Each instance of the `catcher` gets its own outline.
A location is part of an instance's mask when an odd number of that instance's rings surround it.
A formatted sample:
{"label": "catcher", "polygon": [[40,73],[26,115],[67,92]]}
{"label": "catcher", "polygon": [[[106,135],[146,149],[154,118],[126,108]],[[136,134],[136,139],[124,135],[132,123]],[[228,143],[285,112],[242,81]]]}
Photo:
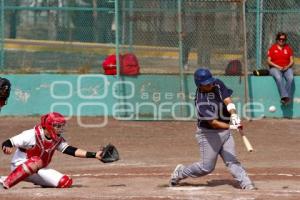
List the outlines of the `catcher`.
{"label": "catcher", "polygon": [[7,104],[7,101],[9,97],[11,88],[11,84],[9,80],[5,78],[1,78],[0,76],[0,111],[3,106]]}
{"label": "catcher", "polygon": [[71,187],[73,181],[70,177],[55,170],[47,167],[48,166],[56,149],[57,150],[65,154],[77,157],[86,158],[95,158],[105,163],[117,161],[120,158],[117,150],[114,146],[110,144],[106,146],[99,151],[95,152],[89,152],[69,145],[62,136],[66,122],[64,116],[57,112],[53,112],[42,116],[40,124],[36,125],[33,129],[26,130],[19,134],[7,140],[2,143],[2,149],[5,154],[11,154],[15,146],[17,148],[11,162],[11,173],[6,177],[2,177],[0,181],[4,189],[8,189],[22,181],[27,181],[43,187],[47,187],[66,188]]}

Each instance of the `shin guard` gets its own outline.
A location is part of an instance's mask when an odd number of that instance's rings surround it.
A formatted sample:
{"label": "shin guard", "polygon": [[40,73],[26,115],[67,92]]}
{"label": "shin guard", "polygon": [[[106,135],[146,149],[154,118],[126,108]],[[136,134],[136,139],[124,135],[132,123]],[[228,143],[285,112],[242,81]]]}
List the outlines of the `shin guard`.
{"label": "shin guard", "polygon": [[12,187],[21,181],[22,181],[28,177],[29,176],[37,172],[42,166],[42,160],[38,157],[32,157],[22,164],[16,167],[8,176],[3,183],[3,187],[7,189]]}

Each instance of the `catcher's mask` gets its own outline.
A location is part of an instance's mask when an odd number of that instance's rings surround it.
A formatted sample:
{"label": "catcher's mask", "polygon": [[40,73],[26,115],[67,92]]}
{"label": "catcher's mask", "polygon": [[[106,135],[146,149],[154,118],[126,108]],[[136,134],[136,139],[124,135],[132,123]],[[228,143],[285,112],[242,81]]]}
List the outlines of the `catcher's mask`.
{"label": "catcher's mask", "polygon": [[58,140],[61,135],[64,131],[65,126],[66,122],[64,116],[57,112],[51,112],[41,117],[41,127],[47,130],[53,140]]}
{"label": "catcher's mask", "polygon": [[1,78],[0,76],[0,108],[4,106],[5,105],[6,105],[8,97],[9,97],[11,88],[11,84],[9,80],[5,78]]}

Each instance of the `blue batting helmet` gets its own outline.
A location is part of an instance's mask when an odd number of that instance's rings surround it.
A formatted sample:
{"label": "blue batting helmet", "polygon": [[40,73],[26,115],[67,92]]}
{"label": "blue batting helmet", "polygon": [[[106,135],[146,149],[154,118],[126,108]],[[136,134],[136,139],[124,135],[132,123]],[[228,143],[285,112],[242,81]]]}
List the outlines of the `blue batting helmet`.
{"label": "blue batting helmet", "polygon": [[196,70],[194,74],[194,80],[197,87],[205,85],[212,84],[216,79],[212,76],[211,72],[208,69],[200,68]]}

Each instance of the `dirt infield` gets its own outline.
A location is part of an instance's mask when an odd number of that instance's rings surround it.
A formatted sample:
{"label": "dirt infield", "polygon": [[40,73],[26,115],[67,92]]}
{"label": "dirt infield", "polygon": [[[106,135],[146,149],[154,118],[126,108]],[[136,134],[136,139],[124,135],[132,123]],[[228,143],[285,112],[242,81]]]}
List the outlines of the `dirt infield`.
{"label": "dirt infield", "polygon": [[[300,135],[300,120],[283,120],[267,119],[249,122],[245,122],[245,131],[256,150],[252,153],[247,153],[239,135],[235,135],[237,153],[239,158],[258,188],[258,191],[244,191],[240,189],[219,158],[215,171],[210,175],[200,178],[183,180],[180,187],[171,188],[167,187],[170,174],[178,163],[189,164],[199,160],[198,147],[194,138],[195,122],[185,122],[165,121],[161,122],[141,121],[118,121],[110,119],[106,127],[100,128],[83,128],[78,126],[76,118],[72,118],[69,122],[65,136],[69,144],[89,150],[96,150],[99,145],[110,142],[119,147],[121,160],[113,164],[103,164],[93,159],[83,159],[71,157],[57,152],[50,166],[58,171],[71,175],[74,182],[73,187],[68,189],[60,189],[40,188],[29,183],[23,182],[9,190],[0,190],[0,200],[34,199],[55,200],[103,199],[107,200],[114,199],[147,200],[184,199],[191,200],[195,199],[212,200],[280,200],[284,199],[295,200],[300,200],[300,153],[299,149]],[[33,127],[38,117],[1,117],[1,129],[0,138],[1,142],[23,130]],[[9,171],[9,162],[11,157],[1,153],[0,160],[0,175],[6,175]],[[84,118],[84,121],[93,124],[102,118]]]}

